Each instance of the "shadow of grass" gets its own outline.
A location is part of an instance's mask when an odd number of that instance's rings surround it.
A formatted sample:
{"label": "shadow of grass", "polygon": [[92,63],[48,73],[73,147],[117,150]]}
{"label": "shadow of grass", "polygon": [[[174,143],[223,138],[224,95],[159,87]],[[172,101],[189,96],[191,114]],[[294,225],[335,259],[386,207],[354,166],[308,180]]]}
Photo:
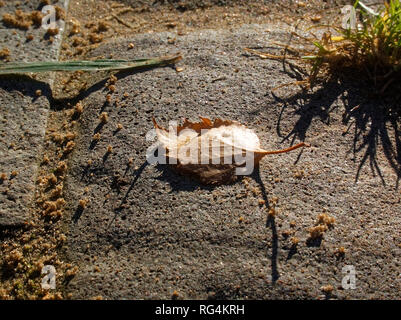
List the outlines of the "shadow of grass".
{"label": "shadow of grass", "polygon": [[[357,182],[363,167],[368,164],[374,176],[378,175],[385,186],[386,184],[377,160],[378,152],[382,152],[396,175],[396,187],[397,189],[401,175],[401,138],[400,134],[401,96],[401,89],[395,87],[384,96],[374,92],[370,83],[361,81],[351,77],[346,78],[333,76],[311,92],[300,92],[287,98],[281,98],[273,94],[276,101],[282,103],[282,107],[276,127],[277,135],[282,138],[282,142],[289,141],[293,144],[297,139],[304,141],[313,121],[318,118],[325,125],[330,125],[332,113],[338,108],[339,102],[344,108],[342,116],[342,123],[347,127],[342,136],[352,134],[353,142],[349,150],[355,156],[362,154],[355,177],[355,182]],[[282,133],[283,115],[289,105],[296,107],[292,115],[299,117],[287,135]]]}
{"label": "shadow of grass", "polygon": [[[272,284],[275,284],[280,277],[277,261],[278,259],[278,236],[275,218],[271,216],[267,216],[266,223],[266,228],[270,227],[271,231],[271,244],[272,242],[271,254],[267,253],[267,256],[270,257],[271,263],[271,276]],[[252,174],[252,178],[259,184],[261,191],[262,197],[264,201],[264,205],[268,211],[270,206],[266,189],[264,183],[260,174],[260,168],[261,167],[257,166]]]}

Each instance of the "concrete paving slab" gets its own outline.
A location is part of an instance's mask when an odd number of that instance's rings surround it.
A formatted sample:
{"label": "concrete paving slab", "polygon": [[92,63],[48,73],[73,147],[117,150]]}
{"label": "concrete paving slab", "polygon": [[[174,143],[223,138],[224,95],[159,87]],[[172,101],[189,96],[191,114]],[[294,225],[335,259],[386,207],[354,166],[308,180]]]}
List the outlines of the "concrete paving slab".
{"label": "concrete paving slab", "polygon": [[[50,95],[50,88],[41,82],[35,82],[28,78],[12,78],[1,77],[0,82],[0,115],[1,119],[0,132],[0,172],[6,175],[7,179],[1,182],[0,205],[0,226],[14,226],[22,224],[30,218],[30,209],[34,206],[33,199],[37,167],[43,156],[43,149],[42,145],[46,127],[49,103],[46,97]],[[36,90],[41,90],[42,97],[36,97]],[[13,172],[18,174],[12,178]]]}
{"label": "concrete paving slab", "polygon": [[[43,5],[40,0],[35,0],[23,2],[14,0],[5,2],[5,6],[0,8],[0,17],[2,17],[0,24],[0,48],[8,48],[10,52],[10,61],[26,61],[24,62],[36,61],[57,60],[62,39],[62,35],[64,30],[65,25],[63,20],[58,20],[59,33],[53,36],[54,41],[50,42],[45,29],[40,26],[33,25],[26,30],[22,30],[5,24],[3,18],[5,13],[14,15],[15,11],[18,9],[25,13],[30,13],[34,11],[41,11]],[[52,5],[62,8],[68,8],[69,1],[53,1]],[[32,36],[32,38],[27,39],[28,36]]]}
{"label": "concrete paving slab", "polygon": [[[169,33],[146,34],[104,45],[93,52],[94,56],[113,54],[113,58],[129,58],[169,54],[180,51],[184,56],[182,73],[168,67],[133,73],[119,73],[114,94],[102,84],[92,87],[83,101],[84,111],[80,119],[80,133],[70,162],[65,192],[71,219],[65,257],[79,266],[79,272],[65,288],[75,298],[88,298],[99,295],[107,299],[169,299],[175,290],[180,298],[203,299],[342,298],[400,298],[400,257],[401,203],[397,183],[400,174],[396,148],[397,126],[386,121],[380,107],[392,102],[361,99],[359,89],[347,83],[332,83],[286,102],[279,97],[297,93],[296,86],[285,87],[276,98],[270,90],[278,85],[294,80],[279,62],[244,56],[243,47],[268,47],[269,40],[284,40],[286,32],[278,26],[250,25],[233,30],[205,30],[178,37],[174,45],[168,42]],[[283,148],[302,140],[312,144],[311,148],[289,154],[266,158],[251,178],[229,185],[210,188],[176,174],[167,167],[146,165],[146,150],[153,143],[145,138],[152,127],[153,116],[162,124],[185,117],[195,121],[199,116],[237,120],[255,129],[266,149]],[[308,229],[315,226],[318,215],[324,212],[337,220],[319,241],[311,240]],[[356,273],[356,288],[347,287],[347,277],[353,269]],[[100,126],[99,114],[108,112],[108,122]],[[268,217],[268,206],[275,208],[277,214],[274,219]],[[349,116],[349,110],[362,103],[360,111]],[[93,136],[100,133],[100,141],[94,143]],[[135,43],[135,50],[128,50],[130,41]],[[123,124],[123,130],[116,131],[117,123]],[[107,102],[107,94],[111,94],[111,104]],[[109,144],[114,149],[107,155]]]}
{"label": "concrete paving slab", "polygon": [[[25,77],[0,77],[0,113],[1,121],[0,130],[1,139],[0,150],[0,172],[5,174],[7,180],[2,181],[0,197],[0,227],[20,225],[29,220],[33,203],[36,175],[39,162],[43,157],[43,139],[47,123],[47,117],[50,106],[49,99],[52,95],[49,87],[52,83],[53,75],[47,74],[36,78],[46,81],[42,82]],[[63,28],[60,28],[60,32],[52,44],[44,37],[46,30],[32,27],[27,30],[12,29],[0,22],[0,48],[7,47],[10,51],[9,61],[40,61],[57,60],[61,43]],[[14,13],[17,8],[27,13],[41,8],[39,0],[27,2],[15,1],[7,1],[4,6],[0,8],[0,16],[6,13]],[[27,41],[27,34],[33,35],[33,40]],[[13,171],[19,173],[14,177],[10,177]],[[64,2],[53,2],[59,4]]]}

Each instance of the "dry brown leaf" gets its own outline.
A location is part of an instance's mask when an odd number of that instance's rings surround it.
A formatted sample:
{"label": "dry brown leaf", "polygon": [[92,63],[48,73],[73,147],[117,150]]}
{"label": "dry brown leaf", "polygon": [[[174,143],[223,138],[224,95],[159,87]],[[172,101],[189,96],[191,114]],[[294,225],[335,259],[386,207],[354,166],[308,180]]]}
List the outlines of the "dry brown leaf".
{"label": "dry brown leaf", "polygon": [[183,125],[172,127],[168,130],[159,126],[153,118],[153,121],[158,139],[161,145],[166,151],[166,162],[174,167],[178,172],[195,177],[205,184],[217,184],[230,183],[236,180],[237,176],[251,174],[254,168],[265,155],[285,153],[308,145],[303,142],[286,149],[273,151],[268,151],[261,148],[259,139],[254,131],[235,121],[218,119],[213,121],[207,118],[200,117],[201,122],[191,122],[185,119]]}

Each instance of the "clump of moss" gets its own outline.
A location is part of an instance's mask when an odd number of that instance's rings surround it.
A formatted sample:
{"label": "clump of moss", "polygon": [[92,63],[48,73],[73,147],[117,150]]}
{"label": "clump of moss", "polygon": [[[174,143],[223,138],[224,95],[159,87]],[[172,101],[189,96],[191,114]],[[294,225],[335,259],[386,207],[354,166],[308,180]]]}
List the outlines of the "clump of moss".
{"label": "clump of moss", "polygon": [[75,47],[87,45],[87,41],[83,38],[78,36],[76,36],[72,38],[72,45]]}
{"label": "clump of moss", "polygon": [[105,124],[106,123],[108,122],[109,116],[108,118],[108,113],[106,112],[102,112],[100,116],[99,117],[100,121]]}
{"label": "clump of moss", "polygon": [[61,185],[59,185],[52,191],[51,196],[52,198],[56,198],[61,197],[63,190],[63,186]]}
{"label": "clump of moss", "polygon": [[332,217],[325,213],[322,213],[318,215],[316,225],[308,229],[309,233],[309,240],[312,240],[321,239],[326,231],[330,228],[332,228],[335,222],[335,218]]}
{"label": "clump of moss", "polygon": [[57,36],[55,35],[59,34],[59,29],[57,28],[49,28],[48,30],[47,28],[46,34],[49,36]]}
{"label": "clump of moss", "polygon": [[18,9],[17,9],[14,14],[5,13],[3,16],[3,23],[8,27],[15,28],[23,30],[27,30],[33,25],[37,26],[37,27],[41,26],[42,22],[43,14],[39,11],[34,11],[30,13],[23,12],[22,10]]}
{"label": "clump of moss", "polygon": [[346,249],[342,246],[338,248],[337,248],[334,253],[335,253],[336,256],[340,258],[345,256],[346,252]]}
{"label": "clump of moss", "polygon": [[96,44],[102,42],[104,37],[101,35],[96,33],[92,33],[89,35],[89,39],[92,44]]}
{"label": "clump of moss", "polygon": [[25,13],[21,10],[16,10],[14,15],[12,14],[7,13],[3,15],[3,22],[6,26],[23,30],[28,30],[29,28],[32,24],[32,20],[30,18],[29,20],[29,15]]}
{"label": "clump of moss", "polygon": [[9,253],[5,255],[3,261],[3,265],[7,268],[11,268],[9,269],[15,268],[17,264],[21,262],[23,259],[23,254],[18,249],[14,249]]}
{"label": "clump of moss", "polygon": [[66,203],[64,199],[62,198],[60,198],[55,201],[46,201],[43,206],[44,208],[43,216],[44,215],[50,215],[54,212],[61,209],[65,204]]}
{"label": "clump of moss", "polygon": [[293,234],[293,230],[284,230],[282,233],[282,234],[284,238],[288,238],[289,236]]}
{"label": "clump of moss", "polygon": [[66,171],[68,167],[66,162],[64,161],[60,161],[57,166],[55,170],[55,173],[59,175],[63,175]]}
{"label": "clump of moss", "polygon": [[68,141],[74,140],[76,136],[76,134],[72,132],[67,132],[64,137],[65,137],[65,140]]}
{"label": "clump of moss", "polygon": [[133,166],[134,160],[133,158],[130,158],[128,159],[127,168],[131,168]]}
{"label": "clump of moss", "polygon": [[57,132],[55,132],[51,134],[51,137],[53,141],[58,143],[62,143],[64,139],[64,136],[61,134]]}
{"label": "clump of moss", "polygon": [[109,23],[108,23],[104,21],[99,21],[97,27],[97,31],[99,32],[103,32],[108,31],[110,27]]}
{"label": "clump of moss", "polygon": [[62,19],[60,20],[65,20],[65,16],[66,16],[65,10],[61,7],[59,6],[55,6],[56,15],[56,19],[58,20]]}
{"label": "clump of moss", "polygon": [[47,177],[47,180],[50,185],[55,185],[57,182],[57,178],[53,173],[51,174]]}
{"label": "clump of moss", "polygon": [[3,60],[8,61],[10,57],[10,50],[7,48],[2,48],[4,49],[0,50],[0,60]]}
{"label": "clump of moss", "polygon": [[95,133],[97,134],[94,134],[92,138],[94,142],[95,141],[100,141],[101,136],[100,133]]}
{"label": "clump of moss", "polygon": [[30,16],[31,19],[34,25],[39,26],[41,26],[43,17],[44,17],[41,11],[33,11]]}
{"label": "clump of moss", "polygon": [[83,209],[81,210],[85,209],[89,201],[86,197],[85,199],[83,199],[79,200],[79,205],[78,205],[80,209]]}
{"label": "clump of moss", "polygon": [[111,75],[106,84],[106,86],[113,85],[115,85],[118,79],[117,78],[115,75]]}
{"label": "clump of moss", "polygon": [[172,294],[172,299],[175,300],[179,298],[179,294],[178,291],[174,290]]}
{"label": "clump of moss", "polygon": [[71,141],[69,141],[66,145],[63,152],[64,154],[65,155],[72,152],[75,147],[75,142]]}
{"label": "clump of moss", "polygon": [[114,93],[116,90],[116,86],[114,84],[110,84],[108,87],[108,90],[112,93]]}
{"label": "clump of moss", "polygon": [[330,216],[325,213],[322,213],[318,215],[317,219],[317,223],[323,225],[325,225],[329,227],[333,226],[335,222],[335,218]]}
{"label": "clump of moss", "polygon": [[326,295],[330,295],[333,291],[334,289],[332,285],[325,285],[327,286],[323,286],[320,288],[322,292],[323,291]]}
{"label": "clump of moss", "polygon": [[277,205],[279,200],[278,199],[277,197],[272,197],[268,210],[268,217],[270,218],[274,218],[278,214],[278,210],[276,208]]}
{"label": "clump of moss", "polygon": [[293,246],[297,246],[299,242],[299,239],[298,238],[294,236],[295,237],[292,237],[291,236],[290,241]]}
{"label": "clump of moss", "polygon": [[79,34],[81,32],[80,25],[80,24],[74,21],[71,24],[71,28],[69,34],[71,36]]}
{"label": "clump of moss", "polygon": [[309,228],[309,238],[312,239],[317,239],[322,238],[324,234],[328,229],[326,225],[320,225],[319,223],[319,225]]}
{"label": "clump of moss", "polygon": [[84,108],[83,107],[82,103],[78,102],[75,106],[74,111],[75,115],[78,116],[82,114]]}

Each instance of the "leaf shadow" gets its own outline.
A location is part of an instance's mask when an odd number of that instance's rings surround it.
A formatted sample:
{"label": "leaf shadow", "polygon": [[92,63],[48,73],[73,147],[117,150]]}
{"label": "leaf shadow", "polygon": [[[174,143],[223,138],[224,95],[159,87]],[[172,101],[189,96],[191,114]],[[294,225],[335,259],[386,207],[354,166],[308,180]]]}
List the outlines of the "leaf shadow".
{"label": "leaf shadow", "polygon": [[180,174],[175,171],[170,165],[166,164],[157,164],[156,169],[161,173],[157,179],[161,181],[167,182],[170,186],[171,190],[170,193],[181,191],[185,191],[206,190],[211,191],[215,189],[218,185],[207,185],[203,184],[196,180]]}

